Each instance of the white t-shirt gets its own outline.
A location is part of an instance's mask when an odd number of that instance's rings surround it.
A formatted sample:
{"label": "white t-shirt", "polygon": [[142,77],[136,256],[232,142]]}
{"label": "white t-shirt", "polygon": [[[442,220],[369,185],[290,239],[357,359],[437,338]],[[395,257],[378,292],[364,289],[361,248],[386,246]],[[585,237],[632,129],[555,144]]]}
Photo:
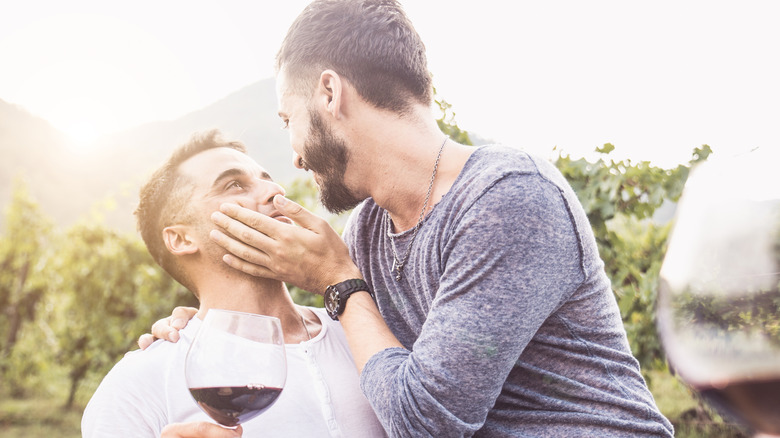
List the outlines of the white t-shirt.
{"label": "white t-shirt", "polygon": [[[245,437],[380,437],[387,436],[359,387],[359,377],[340,324],[330,319],[323,309],[311,308],[322,322],[322,331],[313,339],[296,344],[285,344],[288,372],[285,386],[277,401],[267,410],[242,425]],[[159,437],[164,425],[177,422],[212,421],[197,405],[185,384],[184,361],[189,347],[202,322],[195,317],[181,333],[180,341],[176,343],[158,341],[143,351],[130,352],[112,368],[101,383],[86,408],[82,420],[82,437]]]}

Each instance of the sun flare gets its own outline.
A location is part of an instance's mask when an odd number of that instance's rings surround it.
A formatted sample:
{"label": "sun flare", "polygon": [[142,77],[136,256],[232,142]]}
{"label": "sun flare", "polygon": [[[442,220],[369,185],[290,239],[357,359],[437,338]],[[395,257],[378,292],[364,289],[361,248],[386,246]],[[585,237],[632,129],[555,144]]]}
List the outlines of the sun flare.
{"label": "sun flare", "polygon": [[95,142],[99,135],[93,124],[87,121],[80,121],[71,123],[61,129],[68,137],[70,141],[70,146],[74,152],[84,152],[90,149],[94,146]]}

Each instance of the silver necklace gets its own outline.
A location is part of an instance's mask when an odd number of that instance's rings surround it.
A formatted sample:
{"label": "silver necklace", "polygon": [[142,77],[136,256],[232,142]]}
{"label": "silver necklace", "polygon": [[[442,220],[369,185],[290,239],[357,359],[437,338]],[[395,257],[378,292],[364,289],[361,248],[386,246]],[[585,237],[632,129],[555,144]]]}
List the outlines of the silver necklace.
{"label": "silver necklace", "polygon": [[[413,230],[411,239],[402,258],[399,258],[392,241],[390,245],[393,255],[393,266],[390,273],[395,275],[396,281],[402,280],[402,271],[409,256],[412,246],[425,215],[429,202],[439,163],[443,150],[444,146],[449,138],[445,136],[444,140],[440,147],[435,163],[424,203],[422,207],[418,221]],[[387,225],[387,234],[391,237],[392,226],[388,211],[385,209],[385,217]]]}
{"label": "silver necklace", "polygon": [[301,319],[302,324],[307,334],[308,338],[308,340],[311,340],[312,338],[308,328],[306,324],[303,316],[301,312],[300,311],[298,312]]}

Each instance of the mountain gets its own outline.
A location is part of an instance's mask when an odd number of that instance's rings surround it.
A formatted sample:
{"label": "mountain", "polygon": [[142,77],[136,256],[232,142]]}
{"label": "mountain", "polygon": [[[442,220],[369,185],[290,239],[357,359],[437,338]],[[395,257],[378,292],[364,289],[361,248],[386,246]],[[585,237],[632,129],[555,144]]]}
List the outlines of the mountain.
{"label": "mountain", "polygon": [[277,179],[282,183],[295,176],[287,133],[281,130],[281,122],[277,115],[274,79],[267,79],[248,86],[202,109],[186,115],[174,121],[154,122],[112,135],[101,140],[102,157],[107,165],[120,163],[125,167],[128,158],[138,163],[131,166],[133,172],[137,169],[150,170],[156,167],[178,145],[186,141],[194,133],[218,127],[223,133],[226,140],[241,140],[247,147],[250,154],[254,157]]}
{"label": "mountain", "polygon": [[74,178],[72,173],[63,170],[73,168],[79,165],[78,158],[69,152],[67,137],[44,120],[33,115],[22,108],[0,100],[0,205],[5,206],[10,198],[12,182],[19,177],[26,181],[32,195],[42,205],[47,213],[57,212],[69,218],[76,213],[72,206],[88,203],[88,197],[81,188],[81,182]]}
{"label": "mountain", "polygon": [[175,147],[185,142],[193,133],[214,128],[221,129],[226,140],[240,140],[246,145],[250,154],[268,170],[278,182],[285,184],[305,174],[292,166],[292,156],[287,133],[280,129],[281,123],[277,115],[274,79],[266,79],[248,86],[206,107],[175,120],[149,123],[98,139],[91,154],[77,153],[69,147],[67,137],[43,120],[32,115],[20,107],[0,101],[0,205],[6,205],[10,197],[10,185],[16,174],[24,176],[34,198],[42,205],[44,212],[59,224],[68,225],[86,216],[96,203],[109,198],[116,207],[111,211],[101,211],[106,223],[125,231],[131,231],[135,228],[132,213],[136,203],[140,186],[146,177],[167,158]]}

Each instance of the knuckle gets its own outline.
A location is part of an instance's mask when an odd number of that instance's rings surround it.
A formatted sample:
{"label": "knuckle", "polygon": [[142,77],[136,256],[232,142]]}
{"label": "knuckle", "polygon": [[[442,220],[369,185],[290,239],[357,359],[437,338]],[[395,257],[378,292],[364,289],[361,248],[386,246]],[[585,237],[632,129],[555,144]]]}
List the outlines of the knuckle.
{"label": "knuckle", "polygon": [[262,221],[260,217],[255,215],[253,211],[252,214],[246,217],[245,221],[241,221],[253,228],[258,227],[262,225]]}
{"label": "knuckle", "polygon": [[252,257],[252,253],[250,249],[246,248],[245,248],[240,251],[239,257],[244,260],[248,260]]}
{"label": "knuckle", "polygon": [[277,260],[281,260],[287,253],[282,247],[277,247],[272,249],[272,253],[273,257]]}

